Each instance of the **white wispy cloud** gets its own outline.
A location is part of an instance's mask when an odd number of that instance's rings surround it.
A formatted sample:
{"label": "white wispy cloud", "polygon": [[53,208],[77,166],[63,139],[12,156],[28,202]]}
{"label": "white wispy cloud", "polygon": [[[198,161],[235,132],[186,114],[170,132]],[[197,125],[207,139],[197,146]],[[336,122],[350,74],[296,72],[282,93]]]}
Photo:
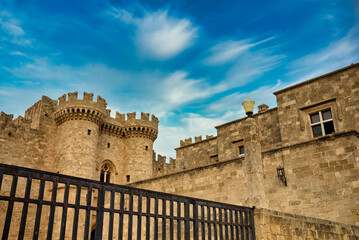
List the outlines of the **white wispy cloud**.
{"label": "white wispy cloud", "polygon": [[21,26],[21,21],[18,19],[14,17],[10,13],[6,11],[2,11],[1,13],[0,11],[0,26],[2,30],[3,34],[2,35],[1,41],[9,41],[15,44],[20,45],[27,45],[31,44],[31,40],[25,36],[26,34],[22,27]]}
{"label": "white wispy cloud", "polygon": [[184,71],[176,71],[165,79],[163,83],[163,89],[165,90],[164,99],[167,104],[173,104],[175,105],[187,103],[196,99],[205,98],[211,96],[216,93],[217,93],[226,89],[227,88],[223,85],[208,86],[203,79],[192,79],[188,77],[188,73]]}
{"label": "white wispy cloud", "polygon": [[246,85],[246,84],[255,80],[260,82],[259,78],[267,72],[277,67],[281,64],[283,59],[286,57],[283,55],[268,53],[264,50],[253,52],[248,52],[246,53],[234,63],[232,67],[226,72],[226,76],[224,80],[229,87],[238,87]]}
{"label": "white wispy cloud", "polygon": [[248,40],[234,41],[231,40],[219,43],[210,49],[210,53],[211,55],[204,60],[206,64],[211,65],[219,65],[224,64],[230,62],[234,60],[241,54],[245,51],[250,49],[251,48],[260,44],[268,41],[274,38],[275,37],[271,37],[264,40],[257,42],[252,43]]}
{"label": "white wispy cloud", "polygon": [[291,82],[292,84],[313,78],[337,69],[359,61],[359,26],[358,24],[350,30],[345,36],[337,40],[332,41],[330,44],[316,52],[305,56],[297,60],[292,62],[290,66],[293,70],[287,75],[300,75],[300,77],[295,77],[295,81]]}
{"label": "white wispy cloud", "polygon": [[194,26],[189,19],[180,19],[169,16],[168,11],[164,10],[160,10],[155,12],[146,12],[142,19],[134,17],[131,13],[124,10],[120,10],[113,8],[112,15],[126,23],[135,25],[136,29],[136,33],[135,42],[141,54],[142,54],[149,58],[161,60],[165,60],[174,57],[192,45],[197,35],[197,27]]}
{"label": "white wispy cloud", "polygon": [[[211,103],[206,110],[208,112],[214,112],[219,113],[224,112],[224,114],[229,121],[234,119],[228,119],[233,117],[233,113],[237,114],[240,113],[244,113],[242,103],[247,97],[249,97],[254,100],[257,106],[260,104],[264,103],[272,107],[276,107],[276,98],[272,93],[283,88],[286,84],[278,80],[276,84],[272,85],[268,85],[262,86],[252,91],[246,92],[237,92],[226,96],[218,100]],[[239,118],[238,114],[235,118]],[[255,111],[256,113],[256,108]]]}

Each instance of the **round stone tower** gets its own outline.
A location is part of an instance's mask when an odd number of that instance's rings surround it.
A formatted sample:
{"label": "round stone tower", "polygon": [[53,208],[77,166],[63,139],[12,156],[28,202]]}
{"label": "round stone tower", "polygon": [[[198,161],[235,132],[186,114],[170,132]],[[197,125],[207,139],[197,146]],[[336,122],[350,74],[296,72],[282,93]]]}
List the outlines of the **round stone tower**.
{"label": "round stone tower", "polygon": [[136,119],[136,113],[128,113],[127,118],[126,125],[124,129],[125,135],[126,156],[125,161],[127,166],[126,171],[126,181],[131,182],[140,180],[152,177],[153,151],[153,143],[157,137],[158,129],[158,120],[153,114],[150,122],[149,118],[149,114],[141,113],[141,119]]}
{"label": "round stone tower", "polygon": [[84,93],[83,101],[77,98],[78,92],[68,93],[68,98],[66,101],[66,94],[59,98],[59,104],[56,109],[54,115],[57,126],[57,130],[58,140],[56,149],[55,168],[60,173],[80,177],[95,179],[96,159],[96,155],[98,140],[100,132],[100,128],[103,122],[106,112],[106,101],[98,95],[97,102],[93,102],[93,94]]}
{"label": "round stone tower", "polygon": [[113,183],[122,184],[152,177],[153,161],[153,143],[157,137],[158,129],[158,120],[153,114],[151,118],[149,113],[141,113],[140,119],[136,119],[136,113],[127,113],[127,120],[125,114],[116,113],[116,119],[110,116],[111,109],[106,109],[107,104],[105,100],[98,95],[97,102],[93,102],[93,93],[84,93],[83,99],[78,99],[78,93],[74,92],[59,98],[59,103],[54,112],[54,118],[57,125],[57,145],[55,149],[55,162],[54,166],[55,170],[62,174],[70,175]]}

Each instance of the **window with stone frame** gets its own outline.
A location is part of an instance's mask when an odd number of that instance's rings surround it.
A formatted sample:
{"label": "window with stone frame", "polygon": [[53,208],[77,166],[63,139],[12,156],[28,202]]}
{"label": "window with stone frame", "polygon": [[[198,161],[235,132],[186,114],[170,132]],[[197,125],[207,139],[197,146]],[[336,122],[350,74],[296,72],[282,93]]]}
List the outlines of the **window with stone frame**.
{"label": "window with stone frame", "polygon": [[243,139],[240,139],[232,142],[235,152],[235,156],[244,156],[245,151],[244,147],[244,143]]}
{"label": "window with stone frame", "polygon": [[100,179],[100,181],[108,183],[110,183],[111,171],[111,170],[108,164],[103,164],[101,168]]}
{"label": "window with stone frame", "polygon": [[335,132],[334,127],[333,117],[331,109],[329,108],[330,109],[321,110],[317,112],[310,114],[311,125],[313,136],[314,138],[331,134]]}
{"label": "window with stone frame", "polygon": [[239,155],[244,155],[245,152],[244,145],[242,145],[238,147],[239,153]]}

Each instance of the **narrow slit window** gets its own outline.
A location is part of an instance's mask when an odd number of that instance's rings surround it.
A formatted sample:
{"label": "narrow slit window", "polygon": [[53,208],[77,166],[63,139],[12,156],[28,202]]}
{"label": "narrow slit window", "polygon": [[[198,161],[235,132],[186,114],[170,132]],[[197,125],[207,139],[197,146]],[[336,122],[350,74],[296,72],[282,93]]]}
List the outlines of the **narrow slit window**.
{"label": "narrow slit window", "polygon": [[91,130],[89,128],[87,133],[89,134],[87,135],[91,135]]}
{"label": "narrow slit window", "polygon": [[110,148],[110,143],[107,143],[107,148]]}
{"label": "narrow slit window", "polygon": [[148,150],[148,146],[145,146],[145,150],[147,151]]}
{"label": "narrow slit window", "polygon": [[130,175],[126,175],[126,181],[129,182],[130,182]]}
{"label": "narrow slit window", "polygon": [[239,155],[244,155],[245,152],[243,144],[242,146],[237,147],[239,148]]}

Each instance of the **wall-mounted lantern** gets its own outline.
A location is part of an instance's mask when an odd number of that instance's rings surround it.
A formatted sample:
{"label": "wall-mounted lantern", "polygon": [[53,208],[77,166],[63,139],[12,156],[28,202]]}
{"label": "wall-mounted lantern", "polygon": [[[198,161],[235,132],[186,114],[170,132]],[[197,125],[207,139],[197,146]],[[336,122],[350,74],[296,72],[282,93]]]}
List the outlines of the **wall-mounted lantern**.
{"label": "wall-mounted lantern", "polygon": [[244,102],[243,100],[242,106],[243,105],[245,112],[248,115],[246,116],[251,116],[253,114],[254,106],[255,102],[251,99],[250,98],[246,98]]}
{"label": "wall-mounted lantern", "polygon": [[277,175],[280,180],[286,185],[284,186],[287,186],[287,182],[285,174],[284,167],[278,167],[277,170]]}

